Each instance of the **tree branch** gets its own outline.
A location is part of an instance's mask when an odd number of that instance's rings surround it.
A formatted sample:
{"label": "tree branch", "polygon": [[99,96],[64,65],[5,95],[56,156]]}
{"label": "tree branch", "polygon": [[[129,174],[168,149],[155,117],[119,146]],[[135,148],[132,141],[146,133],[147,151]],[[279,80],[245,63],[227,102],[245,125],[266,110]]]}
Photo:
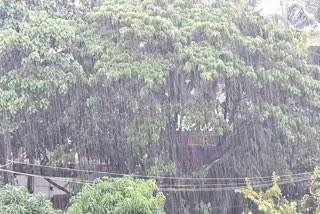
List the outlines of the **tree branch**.
{"label": "tree branch", "polygon": [[52,180],[48,178],[44,178],[47,182],[51,184],[60,190],[65,192],[67,195],[71,195],[70,191],[68,190],[64,187],[58,184]]}

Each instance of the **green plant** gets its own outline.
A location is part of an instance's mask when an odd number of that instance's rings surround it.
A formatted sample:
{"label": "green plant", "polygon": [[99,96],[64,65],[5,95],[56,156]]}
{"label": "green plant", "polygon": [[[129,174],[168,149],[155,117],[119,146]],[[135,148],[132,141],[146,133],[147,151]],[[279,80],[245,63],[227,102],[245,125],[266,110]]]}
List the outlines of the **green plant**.
{"label": "green plant", "polygon": [[242,194],[243,194],[245,198],[248,198],[258,206],[258,210],[264,212],[262,213],[271,214],[297,214],[297,207],[296,209],[297,203],[295,202],[290,202],[283,197],[281,190],[277,182],[278,181],[280,177],[278,177],[274,172],[273,174],[272,180],[273,182],[273,186],[265,191],[266,192],[259,192],[259,193],[255,191],[254,190],[249,179],[247,178],[246,180],[247,186],[243,188],[239,188],[235,191]]}
{"label": "green plant", "polygon": [[90,213],[99,214],[156,214],[164,213],[164,207],[165,197],[161,192],[155,193],[157,186],[154,180],[150,180],[146,181],[142,180],[135,180],[131,178],[114,178],[105,177],[96,179],[92,185],[85,186],[82,191],[75,196],[71,201],[72,205],[66,212],[68,214],[86,214]]}
{"label": "green plant", "polygon": [[7,185],[0,188],[0,214],[54,214],[55,212],[50,201],[41,195],[33,195],[28,192],[26,188],[22,187],[18,187],[9,185]]}
{"label": "green plant", "polygon": [[236,189],[236,192],[241,193],[245,198],[249,199],[257,205],[259,211],[262,211],[262,213],[271,214],[287,214],[316,213],[316,214],[320,213],[320,189],[319,191],[320,183],[320,171],[319,167],[316,167],[310,181],[309,193],[304,195],[301,200],[289,201],[282,195],[280,187],[277,183],[280,177],[278,177],[274,172],[273,177],[273,186],[264,192],[259,192],[254,191],[249,179],[246,179],[247,186],[243,188]]}
{"label": "green plant", "polygon": [[159,158],[155,158],[154,162],[154,166],[153,164],[147,171],[148,176],[149,175],[156,176],[167,176],[174,175],[175,171],[176,171],[176,167],[174,162],[170,161],[165,161]]}

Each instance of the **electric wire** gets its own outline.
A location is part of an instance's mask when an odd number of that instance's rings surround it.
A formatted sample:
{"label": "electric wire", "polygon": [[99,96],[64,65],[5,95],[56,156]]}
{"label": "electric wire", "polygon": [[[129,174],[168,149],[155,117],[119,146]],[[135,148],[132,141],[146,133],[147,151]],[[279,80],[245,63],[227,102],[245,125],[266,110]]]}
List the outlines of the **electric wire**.
{"label": "electric wire", "polygon": [[15,174],[28,176],[33,177],[45,179],[49,179],[57,181],[61,181],[73,183],[85,184],[89,184],[93,183],[92,181],[88,180],[82,180],[70,178],[53,177],[47,176],[42,176],[34,174],[18,172],[19,171],[8,170],[4,169],[0,169],[0,172],[4,172],[11,173]]}
{"label": "electric wire", "polygon": [[[220,191],[229,191],[234,190],[238,188],[246,188],[246,186],[234,186],[232,187],[219,187],[213,188],[215,187],[207,188],[180,188],[170,187],[166,188],[160,187],[159,186],[158,191],[165,192],[206,192],[211,191],[209,192]],[[58,181],[62,181],[71,183],[86,184],[92,184],[93,182],[94,181],[86,180],[73,179],[67,178],[69,179],[57,177],[43,176],[27,173],[18,172],[12,170],[0,169],[0,172],[5,172],[22,175],[35,177],[45,179],[49,179]],[[294,180],[288,181],[281,181],[276,184],[281,185],[300,182],[301,182],[310,180],[309,176],[308,178],[299,178]],[[270,184],[266,184],[252,185],[253,188],[257,188],[268,187],[272,185],[272,183],[268,183]]]}
{"label": "electric wire", "polygon": [[[119,173],[107,172],[88,170],[80,169],[76,169],[63,167],[59,167],[47,165],[43,165],[26,163],[16,161],[12,161],[13,163],[39,167],[45,168],[56,169],[72,171],[78,172],[91,173],[99,174],[108,176],[131,177],[143,178],[154,179],[158,179],[179,180],[204,180],[208,181],[229,180],[244,180],[247,178],[245,177],[229,178],[225,177],[224,179],[223,177],[217,178],[197,177],[179,177],[167,176],[169,177],[163,176],[155,176],[147,175],[129,174]],[[307,175],[312,175],[312,172],[307,172],[303,173],[290,174],[282,175],[276,175],[281,178],[284,177],[300,176]],[[267,179],[267,178],[271,179],[273,177],[271,176],[262,176],[260,177],[247,177],[251,180],[258,179]]]}
{"label": "electric wire", "polygon": [[[209,183],[201,184],[168,184],[160,185],[160,186],[165,188],[168,187],[204,187],[219,186],[217,187],[226,186],[234,186],[245,185],[248,183],[242,182],[240,183],[221,183],[207,184]],[[307,176],[303,177],[298,177],[286,179],[281,179],[278,181],[289,182],[294,182],[295,179],[311,179],[311,176]],[[274,182],[271,180],[267,181],[253,182],[250,181],[250,184],[254,185],[267,184],[271,184]]]}
{"label": "electric wire", "polygon": [[[207,192],[226,191],[233,191],[239,188],[246,188],[246,186],[238,186],[236,187],[215,188],[159,188],[159,191],[164,192]],[[304,179],[295,180],[294,182],[277,182],[278,185],[286,185],[286,184],[302,182],[309,181],[309,177]],[[252,185],[253,188],[262,188],[271,186],[273,184],[264,184],[260,185]]]}
{"label": "electric wire", "polygon": [[3,165],[0,165],[0,168],[6,167],[12,165],[14,163],[12,161],[8,161],[8,163]]}
{"label": "electric wire", "polygon": [[[245,186],[248,184],[246,183],[228,183],[226,184],[164,184],[160,184],[159,187],[164,188],[171,188],[176,187],[174,188],[195,187],[233,187]],[[307,181],[311,179],[311,176],[305,176],[303,177],[298,177],[287,179],[278,180],[277,183],[282,183],[286,182],[286,184],[293,183],[296,181],[302,181],[300,180]],[[265,185],[271,185],[274,183],[271,179],[271,181],[267,181],[257,182],[256,183],[250,182],[250,184],[254,186]]]}
{"label": "electric wire", "polygon": [[[239,188],[246,188],[246,186],[238,186],[238,187],[218,188],[201,188],[189,189],[163,188],[158,188],[158,191],[165,192],[207,192],[228,191],[234,191]],[[88,185],[92,184],[92,181],[73,179],[69,179],[53,177],[43,176],[36,175],[27,173],[23,173],[10,170],[0,169],[0,171],[29,176],[40,178],[44,179],[47,178],[58,181],[63,181],[73,183]],[[253,188],[266,187],[270,186],[270,184],[268,185],[254,185],[252,186]],[[294,183],[299,182],[301,182],[309,180],[311,178],[305,178],[307,179],[303,179],[295,180]],[[287,184],[292,182],[278,182],[278,185],[282,185]],[[221,209],[223,208],[217,206],[213,206],[212,209]],[[1,166],[0,167],[0,168],[6,166],[13,163],[8,163],[8,164]],[[237,208],[242,207],[244,206],[235,206],[231,208]]]}

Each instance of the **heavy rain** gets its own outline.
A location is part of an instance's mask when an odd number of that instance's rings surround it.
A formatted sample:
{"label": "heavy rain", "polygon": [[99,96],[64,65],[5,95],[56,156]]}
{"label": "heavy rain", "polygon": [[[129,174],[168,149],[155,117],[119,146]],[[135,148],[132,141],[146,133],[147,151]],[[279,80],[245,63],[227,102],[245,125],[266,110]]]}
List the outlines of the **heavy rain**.
{"label": "heavy rain", "polygon": [[303,214],[320,213],[320,119],[320,2],[315,0],[82,0],[0,0],[0,214],[198,214],[272,214]]}

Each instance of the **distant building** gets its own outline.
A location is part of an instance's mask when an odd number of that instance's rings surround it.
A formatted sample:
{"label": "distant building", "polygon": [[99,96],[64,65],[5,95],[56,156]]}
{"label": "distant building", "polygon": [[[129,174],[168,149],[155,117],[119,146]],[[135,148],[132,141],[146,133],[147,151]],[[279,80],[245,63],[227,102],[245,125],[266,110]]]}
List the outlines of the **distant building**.
{"label": "distant building", "polygon": [[[34,177],[33,182],[34,194],[42,194],[46,197],[50,199],[53,204],[54,209],[59,209],[64,210],[68,204],[69,196],[63,191],[54,186],[44,179],[42,178]],[[27,188],[27,181],[28,177],[24,175],[15,175],[15,179],[14,180],[15,184],[19,186],[23,186]],[[58,180],[56,179],[61,179],[66,180],[69,178],[65,178],[51,177],[50,179],[61,186],[68,188],[68,181],[64,181]]]}
{"label": "distant building", "polygon": [[[12,167],[13,167],[13,171],[17,172],[14,176],[14,181],[15,185],[27,187],[28,176],[19,174],[20,173],[24,173],[38,175],[33,178],[33,194],[41,193],[52,201],[54,208],[64,210],[68,204],[69,199],[69,195],[55,186],[48,182],[45,178],[48,178],[60,186],[70,191],[69,184],[74,180],[79,180],[80,177],[85,177],[84,181],[85,180],[91,181],[98,177],[103,176],[100,174],[94,173],[84,170],[80,171],[76,169],[55,168],[37,165],[31,165],[27,163],[14,163]],[[107,172],[106,164],[94,164],[90,167],[94,171],[103,172]],[[40,176],[45,177],[44,179]]]}

